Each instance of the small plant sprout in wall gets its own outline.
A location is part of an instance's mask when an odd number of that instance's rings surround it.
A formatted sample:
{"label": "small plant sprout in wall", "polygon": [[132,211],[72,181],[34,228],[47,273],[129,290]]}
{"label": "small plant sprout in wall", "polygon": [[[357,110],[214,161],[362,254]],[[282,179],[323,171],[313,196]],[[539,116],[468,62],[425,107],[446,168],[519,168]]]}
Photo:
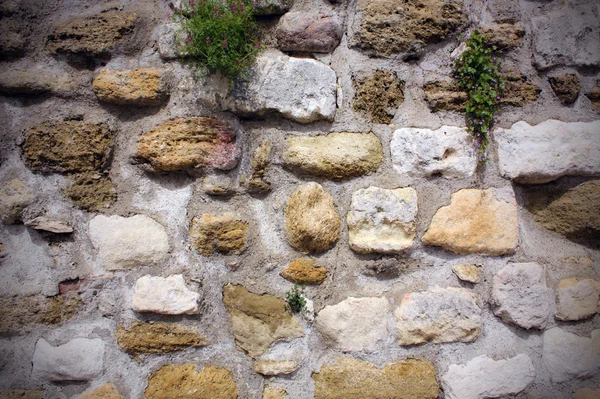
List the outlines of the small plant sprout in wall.
{"label": "small plant sprout in wall", "polygon": [[305,309],[307,301],[304,295],[304,287],[294,284],[294,287],[286,293],[286,299],[287,301],[286,310],[289,310],[295,313],[303,312]]}

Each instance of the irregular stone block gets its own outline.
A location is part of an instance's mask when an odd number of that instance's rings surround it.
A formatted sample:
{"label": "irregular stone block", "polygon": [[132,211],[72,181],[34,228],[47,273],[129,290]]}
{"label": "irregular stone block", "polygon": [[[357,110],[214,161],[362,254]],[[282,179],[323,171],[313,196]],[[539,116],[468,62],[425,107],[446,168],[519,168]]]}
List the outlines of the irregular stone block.
{"label": "irregular stone block", "polygon": [[600,396],[600,389],[580,388],[582,389],[580,389],[573,393],[572,399],[598,399]]}
{"label": "irregular stone block", "polygon": [[453,267],[452,271],[460,280],[465,281],[472,283],[478,283],[480,280],[482,272],[482,268],[480,265],[470,264],[460,264]]}
{"label": "irregular stone block", "polygon": [[144,265],[155,265],[165,260],[170,250],[168,236],[163,226],[154,220],[144,215],[137,215],[126,218],[115,215],[108,217],[99,214],[89,222],[89,235],[93,245],[98,251],[102,264],[106,270],[122,270]]}
{"label": "irregular stone block", "polygon": [[568,278],[560,281],[558,287],[556,296],[557,300],[557,310],[556,319],[567,321],[582,320],[591,317],[600,311],[600,282],[590,279],[584,279]]}
{"label": "irregular stone block", "polygon": [[22,221],[22,213],[25,208],[33,202],[34,196],[30,189],[26,187],[25,183],[21,180],[17,179],[12,179],[0,188],[0,218],[5,225],[11,225]]}
{"label": "irregular stone block", "polygon": [[600,120],[591,122],[563,122],[555,120],[548,120],[537,125],[532,126],[523,121],[517,122],[509,129],[496,129],[494,136],[498,146],[499,167],[503,176],[524,184],[536,184],[548,182],[566,175],[600,175],[600,147]]}
{"label": "irregular stone block", "polygon": [[303,252],[322,252],[333,246],[339,237],[341,221],[335,209],[332,196],[324,191],[321,185],[311,182],[299,186],[289,199],[284,212],[285,218],[286,237],[289,244],[294,248]]}
{"label": "irregular stone block", "polygon": [[200,311],[198,304],[200,297],[198,293],[187,288],[182,274],[172,275],[166,278],[158,277],[153,277],[149,275],[144,276],[138,279],[134,287],[132,303],[132,309],[136,312],[150,312],[162,314],[198,314]]}
{"label": "irregular stone block", "polygon": [[104,342],[100,339],[94,339],[76,338],[63,345],[55,347],[51,346],[45,339],[41,338],[37,341],[33,358],[33,367],[32,374],[37,378],[49,381],[88,381],[100,375],[103,369],[105,346]]}
{"label": "irregular stone block", "polygon": [[283,389],[281,388],[268,385],[265,385],[263,390],[263,394],[262,399],[287,399],[288,397],[287,392]]}
{"label": "irregular stone block", "polygon": [[176,324],[158,323],[144,323],[136,322],[127,328],[121,324],[117,330],[116,335],[116,339],[119,346],[123,351],[133,354],[160,353],[165,353],[182,350],[191,347],[201,347],[207,345],[207,340],[193,329],[188,329]]}
{"label": "irregular stone block", "polygon": [[397,110],[404,100],[404,92],[405,82],[399,79],[397,75],[394,71],[378,70],[371,74],[353,79],[353,86],[355,93],[353,104],[354,111],[365,113],[370,116],[372,122],[382,124],[390,124]]}
{"label": "irregular stone block", "polygon": [[391,155],[394,168],[399,174],[406,174],[413,177],[425,177],[435,175],[440,175],[447,178],[465,178],[473,175],[477,165],[476,151],[474,150],[472,136],[463,128],[448,126],[443,126],[436,130],[413,128],[404,128],[394,131],[390,146]]}
{"label": "irregular stone block", "polygon": [[350,209],[347,215],[347,221],[349,233],[349,245],[355,251],[361,253],[374,253],[395,254],[404,252],[410,249],[416,236],[417,194],[414,188],[384,189],[372,186],[366,189],[360,189],[353,193]]}
{"label": "irregular stone block", "polygon": [[481,309],[477,303],[479,296],[468,290],[456,288],[437,288],[429,291],[409,293],[404,295],[400,304],[394,312],[398,334],[398,341],[400,345],[414,345],[426,342],[436,343],[453,342],[472,342],[478,338],[482,323]]}
{"label": "irregular stone block", "polygon": [[580,89],[580,80],[577,74],[564,74],[557,76],[550,76],[548,80],[555,94],[563,104],[567,105],[571,104],[575,102],[578,96]]}
{"label": "irregular stone block", "polygon": [[292,282],[303,285],[314,285],[321,284],[327,276],[327,270],[325,267],[317,265],[315,259],[305,258],[299,258],[290,263],[287,268],[283,269],[280,273],[282,277]]}
{"label": "irregular stone block", "polygon": [[564,331],[561,328],[555,327],[544,332],[543,339],[543,349],[542,358],[553,382],[558,383],[570,381],[577,379],[586,379],[595,376],[600,370],[600,328],[592,331],[591,338],[583,337]]}
{"label": "irregular stone block", "polygon": [[35,218],[24,221],[24,225],[33,229],[37,230],[50,232],[60,234],[67,234],[73,232],[73,228],[67,224],[63,222],[57,220],[53,220],[44,216],[40,216]]}
{"label": "irregular stone block", "polygon": [[284,165],[289,168],[293,168],[312,175],[321,176],[333,179],[341,179],[359,176],[376,171],[383,159],[383,152],[381,143],[378,137],[372,133],[365,134],[361,133],[347,133],[331,133],[325,136],[306,137],[298,136],[287,136],[286,141],[286,148],[283,155]]}
{"label": "irregular stone block", "polygon": [[329,346],[346,352],[364,350],[372,350],[388,337],[387,321],[389,316],[390,306],[387,298],[355,298],[351,297],[335,305],[326,306],[317,314],[315,325],[317,329],[322,335]]}
{"label": "irregular stone block", "polygon": [[312,377],[315,382],[315,399],[386,399],[390,398],[399,399],[433,399],[438,397],[438,384],[436,378],[436,372],[433,364],[426,359],[410,359],[387,364],[384,368],[379,369],[369,362],[356,360],[349,358],[340,358],[332,363],[322,366],[319,372],[313,373]]}
{"label": "irregular stone block", "polygon": [[540,329],[545,328],[550,312],[550,298],[551,290],[546,287],[545,273],[543,267],[536,263],[515,263],[507,265],[496,274],[493,279],[492,304],[496,307],[493,313],[505,322],[514,324],[527,329],[533,328]]}
{"label": "irregular stone block", "polygon": [[150,164],[155,171],[175,171],[192,170],[202,168],[212,168],[222,170],[229,170],[235,168],[241,155],[241,150],[235,142],[235,138],[228,123],[211,118],[196,117],[181,118],[177,117],[164,123],[153,130],[142,134],[137,145],[137,155],[139,159]]}
{"label": "irregular stone block", "polygon": [[[225,104],[224,108],[242,116],[263,116],[273,112],[287,118],[302,123],[307,123],[322,119],[333,120],[336,109],[337,78],[335,72],[328,66],[316,60],[305,58],[293,58],[276,51],[267,51],[257,58],[255,65],[251,70],[251,78],[247,80],[239,80],[234,83],[231,93]],[[280,89],[286,86],[286,90]]]}
{"label": "irregular stone block", "polygon": [[157,106],[164,102],[168,96],[165,83],[161,82],[162,72],[154,69],[141,69],[122,71],[115,71],[106,69],[102,69],[94,79],[92,85],[98,99],[103,102],[121,105],[146,106]]}
{"label": "irregular stone block", "polygon": [[464,365],[453,364],[449,366],[448,371],[442,378],[442,384],[444,388],[444,392],[448,399],[479,399],[504,397],[522,392],[534,381],[536,373],[534,366],[530,358],[524,354],[520,354],[512,358],[496,361],[484,355],[475,357]]}
{"label": "irregular stone block", "polygon": [[442,110],[460,112],[464,112],[467,100],[469,95],[453,82],[435,81],[426,83],[423,88],[424,92],[424,98],[430,109],[434,112]]}
{"label": "irregular stone block", "polygon": [[261,361],[254,361],[254,371],[262,375],[268,376],[281,375],[285,375],[290,374],[298,369],[299,365],[295,361],[291,360],[276,361],[272,360],[265,360]]}
{"label": "irregular stone block", "polygon": [[101,170],[108,162],[112,145],[112,134],[107,125],[100,123],[93,124],[74,120],[66,121],[47,121],[26,130],[26,137],[22,147],[24,162],[33,172],[52,173],[74,173],[96,171]]}
{"label": "irregular stone block", "polygon": [[196,365],[192,364],[187,364],[179,365],[169,364],[162,367],[151,375],[148,381],[148,385],[144,393],[146,399],[238,399],[238,391],[233,375],[230,371],[220,367],[207,366],[202,368],[200,372],[196,373]]}
{"label": "irregular stone block", "polygon": [[205,177],[202,181],[202,190],[207,194],[215,196],[229,196],[233,195],[236,191],[232,177],[221,175],[210,175]]}
{"label": "irregular stone block", "polygon": [[508,51],[516,49],[520,46],[521,38],[525,35],[525,31],[521,26],[506,23],[502,24],[485,25],[479,30],[487,39],[488,46],[496,46],[497,50],[502,51]]}
{"label": "irregular stone block", "polygon": [[192,247],[205,256],[210,256],[215,251],[226,254],[240,254],[246,248],[246,237],[249,223],[236,217],[231,213],[225,213],[221,215],[203,214],[199,217],[196,217],[192,220],[189,234],[192,241]]}
{"label": "irregular stone block", "polygon": [[600,110],[600,87],[596,86],[597,87],[592,88],[590,92],[586,93],[586,97],[591,101],[593,107],[599,110]]}
{"label": "irregular stone block", "polygon": [[501,106],[523,107],[527,103],[537,101],[541,92],[541,88],[538,86],[530,82],[526,76],[520,73],[515,74],[510,74],[506,76],[506,79],[504,92],[498,103]]}
{"label": "irregular stone block", "polygon": [[110,207],[117,201],[117,193],[116,186],[111,180],[109,176],[104,176],[98,173],[90,172],[68,177],[71,181],[71,185],[63,190],[63,195],[74,203],[79,208],[92,212],[97,212]]}
{"label": "irregular stone block", "polygon": [[111,384],[105,384],[98,387],[91,391],[82,394],[78,399],[124,399],[124,397],[119,394],[115,387]]}
{"label": "irregular stone block", "polygon": [[49,93],[59,96],[67,96],[71,94],[76,90],[77,82],[72,78],[67,75],[60,75],[53,73],[47,71],[47,66],[41,67],[37,65],[24,69],[13,69],[5,71],[0,76],[0,93],[8,95],[36,95]]}
{"label": "irregular stone block", "polygon": [[278,15],[286,13],[291,7],[293,3],[293,0],[257,0],[253,6],[255,11],[256,15]]}
{"label": "irregular stone block", "polygon": [[513,190],[509,188],[490,188],[486,190],[470,189],[464,189],[452,194],[450,205],[442,207],[436,212],[428,229],[422,239],[423,244],[428,245],[440,246],[455,253],[463,254],[478,253],[489,255],[502,255],[514,253],[518,242],[518,231],[517,208]]}
{"label": "irregular stone block", "polygon": [[264,140],[255,150],[251,165],[252,169],[252,174],[249,183],[248,191],[255,193],[264,193],[271,190],[271,184],[264,178],[270,167],[271,161],[270,162],[271,145],[270,141]]}
{"label": "irregular stone block", "polygon": [[314,10],[310,10],[294,11],[288,12],[281,17],[279,21],[275,32],[279,49],[283,51],[315,52],[320,53],[327,53],[332,51],[336,48],[340,41],[343,33],[342,19],[335,13],[331,10]]}
{"label": "irregular stone block", "polygon": [[0,399],[43,399],[45,391],[41,390],[29,390],[11,389],[11,390],[0,393]]}
{"label": "irregular stone block", "polygon": [[181,29],[181,25],[177,23],[169,23],[160,26],[157,30],[157,40],[158,50],[160,55],[163,60],[173,60],[179,58],[181,55],[177,48],[177,40],[182,38],[177,38],[177,32]]}
{"label": "irregular stone block", "polygon": [[519,0],[490,0],[486,3],[487,7],[487,10],[491,15],[494,20],[500,23],[514,23],[521,19],[521,8]]}

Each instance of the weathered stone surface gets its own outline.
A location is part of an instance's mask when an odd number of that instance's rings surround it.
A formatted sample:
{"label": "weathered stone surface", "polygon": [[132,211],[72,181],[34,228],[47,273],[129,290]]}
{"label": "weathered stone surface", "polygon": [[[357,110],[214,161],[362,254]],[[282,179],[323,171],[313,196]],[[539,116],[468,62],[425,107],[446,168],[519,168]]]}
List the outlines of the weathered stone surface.
{"label": "weathered stone surface", "polygon": [[600,110],[600,87],[597,86],[593,88],[590,92],[586,93],[586,95],[592,103],[593,107],[599,110]]}
{"label": "weathered stone surface", "polygon": [[160,55],[162,59],[167,60],[171,60],[179,58],[181,55],[177,47],[177,40],[180,40],[182,38],[177,37],[177,33],[181,28],[180,24],[176,23],[168,23],[160,26],[157,30],[157,40],[158,50]]}
{"label": "weathered stone surface", "polygon": [[293,0],[257,0],[254,6],[253,4],[256,15],[277,15],[286,13],[291,7],[293,3]]}
{"label": "weathered stone surface", "polygon": [[303,285],[312,285],[321,284],[327,276],[327,270],[325,267],[317,265],[315,260],[310,258],[299,258],[290,263],[287,268],[283,269],[280,273],[282,277],[292,282]]}
{"label": "weathered stone surface", "polygon": [[357,5],[358,19],[356,23],[352,45],[376,55],[388,56],[394,53],[405,52],[419,52],[428,44],[440,41],[464,23],[462,12],[462,2],[453,0],[449,1],[433,0],[418,0],[399,7],[397,2],[388,0],[359,0]]}
{"label": "weathered stone surface", "polygon": [[600,398],[600,389],[580,388],[582,389],[580,389],[573,393],[572,399],[596,399]]}
{"label": "weathered stone surface", "polygon": [[227,284],[223,290],[224,302],[231,318],[233,333],[236,340],[236,344],[250,356],[254,358],[263,354],[275,341],[287,341],[305,334],[299,322],[290,312],[285,309],[286,301],[270,295],[260,295],[247,291],[243,286]]}
{"label": "weathered stone surface", "polygon": [[526,75],[518,73],[516,74],[510,74],[506,76],[505,89],[503,94],[498,103],[502,106],[507,106],[522,107],[527,103],[536,101],[539,97],[541,91],[540,87],[530,82]]}
{"label": "weathered stone surface", "polygon": [[159,105],[165,101],[167,97],[167,91],[165,85],[161,80],[163,72],[155,69],[141,69],[121,71],[102,69],[94,79],[92,85],[98,99],[103,102],[121,105],[148,106],[154,106]]}
{"label": "weathered stone surface", "polygon": [[556,76],[550,76],[548,79],[552,89],[561,102],[566,105],[571,104],[575,102],[578,96],[580,88],[580,80],[578,74],[564,74]]}
{"label": "weathered stone surface", "polygon": [[505,24],[484,25],[480,31],[488,40],[487,42],[489,46],[496,46],[497,49],[501,51],[508,51],[513,50],[519,47],[521,39],[525,34],[525,30],[520,26],[517,25],[504,23]]}
{"label": "weathered stone surface", "polygon": [[398,341],[400,345],[413,345],[428,342],[436,343],[453,342],[471,342],[477,339],[480,333],[482,321],[481,310],[477,303],[479,299],[478,295],[466,289],[452,288],[437,288],[429,291],[409,293],[404,295],[399,306],[394,312],[398,334]]}
{"label": "weathered stone surface", "polygon": [[490,14],[494,20],[500,23],[514,23],[521,18],[521,6],[519,0],[490,0],[486,3],[487,7],[487,10]]}
{"label": "weathered stone surface", "polygon": [[482,272],[482,268],[480,265],[470,264],[460,264],[453,267],[452,271],[460,280],[469,282],[474,283],[478,283],[480,280]]}
{"label": "weathered stone surface", "polygon": [[149,379],[147,388],[144,393],[146,399],[238,399],[238,393],[237,386],[231,372],[223,368],[210,366],[204,367],[200,372],[196,373],[196,365],[192,364],[172,365],[166,365],[155,371]]}
{"label": "weathered stone surface", "polygon": [[33,229],[38,230],[61,234],[67,234],[73,232],[73,228],[64,222],[57,220],[53,220],[44,216],[40,216],[35,218],[24,221],[24,225]]}
{"label": "weathered stone surface", "polygon": [[28,29],[21,24],[20,21],[13,19],[3,18],[3,22],[0,26],[0,58],[4,59],[19,58],[24,56],[26,48]]}
{"label": "weathered stone surface", "polygon": [[315,325],[330,347],[344,351],[372,350],[388,336],[387,322],[391,306],[386,298],[355,298],[351,297],[335,305],[326,306],[317,314]]}
{"label": "weathered stone surface", "polygon": [[33,202],[34,196],[30,189],[26,187],[25,183],[21,180],[17,179],[12,179],[0,188],[0,217],[3,223],[7,225],[15,224],[22,221],[22,212],[27,206]]}
{"label": "weathered stone surface", "polygon": [[271,183],[266,180],[265,176],[270,167],[271,161],[270,162],[271,145],[270,141],[264,140],[256,149],[252,161],[252,173],[248,187],[249,191],[255,193],[264,193],[271,190]]}
{"label": "weathered stone surface", "polygon": [[332,196],[324,191],[321,185],[311,182],[299,186],[289,199],[285,209],[285,220],[286,236],[289,244],[297,250],[305,252],[319,252],[327,250],[335,244],[339,237],[341,221],[335,209]]}
{"label": "weathered stone surface", "polygon": [[556,318],[563,321],[582,320],[588,318],[599,312],[600,312],[600,282],[590,279],[584,279],[568,278],[560,281],[557,290],[556,299],[557,297],[557,311]]}
{"label": "weathered stone surface", "polygon": [[152,312],[162,314],[198,314],[200,311],[198,302],[201,296],[198,293],[187,288],[182,274],[172,275],[166,278],[158,277],[154,277],[147,275],[142,277],[137,280],[134,288],[132,303],[132,309],[137,312]]}
{"label": "weathered stone surface", "polygon": [[12,389],[2,393],[0,393],[0,399],[44,399],[44,390],[28,390]]}
{"label": "weathered stone surface", "polygon": [[266,385],[265,386],[263,390],[263,394],[262,399],[287,399],[288,397],[287,393],[284,389],[277,387]]}
{"label": "weathered stone surface", "polygon": [[555,120],[548,120],[537,125],[532,126],[523,121],[517,122],[509,129],[495,129],[495,139],[498,144],[499,167],[502,175],[520,183],[531,184],[545,183],[566,175],[600,175],[600,165],[597,161],[600,157],[600,137],[597,133],[600,129],[600,120],[592,122],[563,122]]}
{"label": "weathered stone surface", "polygon": [[447,178],[465,178],[473,175],[477,165],[476,153],[473,147],[473,140],[471,134],[467,133],[465,129],[449,126],[443,126],[436,130],[413,128],[404,128],[394,131],[390,146],[391,155],[394,168],[398,173],[416,177],[425,177],[435,175],[440,175]]}
{"label": "weathered stone surface", "polygon": [[117,193],[116,186],[108,176],[104,176],[98,173],[91,172],[69,177],[72,181],[71,185],[63,190],[63,195],[74,203],[78,207],[91,212],[97,212],[110,207],[117,201]]}
{"label": "weathered stone surface", "polygon": [[156,353],[166,353],[185,349],[189,347],[199,347],[207,345],[207,340],[196,331],[192,329],[185,328],[177,324],[157,323],[146,323],[136,322],[127,328],[122,325],[117,329],[116,336],[117,343],[121,349],[129,353],[135,354]]}
{"label": "weathered stone surface", "polygon": [[507,265],[494,276],[493,281],[492,303],[495,307],[494,314],[499,317],[505,322],[514,324],[527,329],[533,328],[540,329],[545,328],[551,309],[551,290],[547,288],[544,268],[538,264],[532,263],[515,263]]}
{"label": "weathered stone surface", "polygon": [[490,255],[503,255],[513,253],[517,247],[518,239],[518,226],[516,202],[512,188],[490,188],[486,190],[470,189],[464,189],[452,194],[450,205],[442,207],[436,212],[428,229],[422,239],[423,244],[438,246],[459,254],[480,253]]}
{"label": "weathered stone surface", "polygon": [[496,361],[486,356],[479,356],[472,359],[464,365],[453,364],[449,366],[448,371],[442,378],[445,396],[449,399],[473,399],[500,398],[516,394],[523,391],[534,381],[536,373],[534,366],[530,358],[524,354],[520,354],[512,358]]}
{"label": "weathered stone surface", "polygon": [[[252,70],[250,79],[236,81],[224,108],[242,116],[263,115],[275,113],[292,120],[302,123],[307,123],[322,119],[333,120],[336,109],[336,100],[337,82],[335,72],[328,66],[314,59],[289,57],[277,51],[272,50],[266,52],[259,56]],[[287,90],[280,89],[285,86]]]}
{"label": "weathered stone surface", "polygon": [[142,161],[150,164],[155,171],[175,171],[190,170],[202,168],[212,168],[222,170],[229,170],[234,168],[237,164],[241,154],[241,150],[236,142],[229,123],[211,118],[199,117],[193,117],[183,118],[177,117],[164,123],[153,130],[142,134],[137,145],[138,156]]}
{"label": "weathered stone surface", "polygon": [[111,384],[105,384],[98,387],[91,391],[82,394],[78,399],[124,399],[124,397],[119,394],[115,387]]}
{"label": "weathered stone surface", "polygon": [[59,75],[40,68],[36,65],[27,69],[17,69],[5,70],[0,76],[0,93],[10,95],[36,95],[50,93],[59,96],[67,96],[73,93],[77,85],[77,81],[66,75]]}
{"label": "weathered stone surface", "polygon": [[33,172],[54,173],[74,173],[96,171],[105,167],[108,161],[112,145],[112,134],[108,127],[102,123],[94,124],[73,120],[65,121],[47,121],[27,129],[25,141],[22,146],[24,162]]}
{"label": "weathered stone surface", "polygon": [[543,351],[542,358],[553,382],[558,383],[575,380],[577,378],[584,379],[592,377],[600,371],[600,329],[592,331],[591,338],[583,337],[564,331],[561,328],[555,327],[544,332],[543,339]]}
{"label": "weathered stone surface", "polygon": [[361,253],[381,253],[388,254],[401,253],[410,249],[416,236],[417,195],[416,190],[412,187],[393,189],[384,189],[372,186],[366,189],[360,189],[353,193],[350,209],[347,215],[347,221],[349,233],[349,245],[355,251]]}
{"label": "weathered stone surface", "polygon": [[336,179],[341,179],[359,176],[376,171],[383,159],[383,152],[381,143],[378,137],[372,133],[343,133],[331,133],[325,136],[308,137],[304,136],[287,136],[286,141],[286,147],[283,157],[285,166],[313,175]]}
{"label": "weathered stone surface", "polygon": [[103,265],[106,270],[121,270],[143,265],[152,265],[157,264],[165,260],[170,249],[168,237],[164,227],[154,220],[144,215],[137,215],[125,218],[115,215],[108,217],[99,214],[89,222],[89,235]]}
{"label": "weathered stone surface", "polygon": [[234,194],[236,190],[234,186],[234,182],[232,178],[228,176],[222,175],[210,175],[205,177],[202,181],[202,190],[206,193],[210,195],[217,196],[229,196]]}
{"label": "weathered stone surface", "polygon": [[353,81],[353,86],[355,93],[353,103],[353,107],[355,111],[368,114],[373,123],[388,124],[391,122],[398,108],[404,102],[404,92],[405,82],[399,79],[397,75],[394,71],[387,70],[377,70],[371,74],[357,77]]}
{"label": "weathered stone surface", "polygon": [[77,17],[58,27],[48,36],[48,41],[46,47],[50,52],[70,55],[75,54],[96,57],[102,57],[108,55],[111,49],[115,47],[129,34],[133,31],[136,18],[135,14],[114,11],[110,11],[99,15],[88,17]]}
{"label": "weathered stone surface", "polygon": [[278,44],[278,48],[283,51],[293,51],[327,53],[333,51],[340,42],[343,32],[342,19],[335,13],[331,10],[320,10],[313,9],[309,10],[301,10],[288,12],[281,17],[276,28],[276,36]]}
{"label": "weathered stone surface", "polygon": [[45,339],[41,338],[37,342],[33,358],[33,367],[32,374],[37,378],[50,381],[86,381],[94,378],[100,375],[103,369],[105,346],[104,342],[100,339],[94,339],[76,338],[63,345],[55,347],[51,346]]}
{"label": "weathered stone surface", "polygon": [[438,386],[435,369],[432,363],[424,359],[412,359],[391,363],[380,369],[368,362],[356,360],[349,358],[339,358],[335,362],[322,366],[319,372],[313,373],[312,377],[315,382],[315,399],[386,399],[390,398],[399,399],[432,399],[438,397]]}
{"label": "weathered stone surface", "polygon": [[231,213],[225,213],[221,215],[204,214],[192,220],[189,234],[190,234],[191,246],[204,256],[209,256],[216,252],[227,254],[239,254],[244,251],[246,244],[246,238],[248,227],[248,222],[240,219]]}
{"label": "weathered stone surface", "polygon": [[283,360],[279,361],[273,360],[265,360],[261,361],[254,361],[254,371],[262,375],[270,376],[279,375],[285,375],[290,374],[298,369],[299,366],[296,361],[290,360]]}
{"label": "weathered stone surface", "polygon": [[423,88],[424,92],[424,98],[430,108],[434,113],[441,110],[463,112],[465,111],[465,106],[468,99],[468,94],[464,91],[453,82],[437,81],[425,83]]}

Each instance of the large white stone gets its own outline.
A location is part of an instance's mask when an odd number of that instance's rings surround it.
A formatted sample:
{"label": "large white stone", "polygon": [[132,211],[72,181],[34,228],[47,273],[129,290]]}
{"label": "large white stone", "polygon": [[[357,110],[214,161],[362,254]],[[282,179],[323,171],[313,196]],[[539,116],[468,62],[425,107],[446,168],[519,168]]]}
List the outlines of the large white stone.
{"label": "large white stone", "polygon": [[366,189],[360,189],[353,194],[350,209],[347,215],[347,221],[349,232],[349,245],[355,251],[361,253],[377,253],[392,254],[401,253],[411,248],[416,235],[417,195],[416,190],[412,188],[385,189],[376,187],[370,187]]}
{"label": "large white stone", "polygon": [[563,122],[555,120],[548,120],[537,125],[532,126],[523,121],[517,122],[509,129],[496,129],[495,136],[498,146],[499,167],[502,175],[520,183],[531,184],[545,183],[559,178],[566,175],[584,175],[593,176],[600,175],[600,120],[589,122]]}
{"label": "large white stone", "polygon": [[592,377],[600,371],[600,329],[593,330],[591,338],[583,337],[564,331],[559,326],[546,331],[543,336],[543,360],[550,374],[551,379],[556,383],[570,381],[576,378],[584,379]]}
{"label": "large white stone", "polygon": [[336,109],[336,95],[337,85],[335,72],[328,66],[318,61],[307,58],[297,58],[289,57],[278,51],[271,50],[258,57],[255,65],[252,69],[251,78],[247,81],[239,80],[235,83],[230,96],[225,103],[225,108],[239,115],[246,116],[257,115],[261,116],[273,112],[301,123],[308,123],[319,119],[333,120]]}
{"label": "large white stone", "polygon": [[317,315],[315,324],[317,329],[323,336],[329,346],[344,351],[371,350],[388,336],[387,322],[390,309],[388,300],[384,298],[355,298],[351,297],[337,304],[324,307]]}
{"label": "large white stone", "polygon": [[98,376],[102,373],[104,359],[105,343],[100,339],[93,339],[77,338],[72,340],[66,344],[60,346],[54,347],[41,337],[36,345],[33,357],[33,364],[32,375],[36,378],[52,381],[85,381],[90,380]]}
{"label": "large white stone", "polygon": [[198,303],[200,295],[186,287],[183,275],[179,274],[170,276],[166,278],[158,277],[153,277],[149,275],[144,276],[138,279],[134,287],[134,291],[132,303],[132,309],[137,312],[151,312],[163,314],[199,314],[199,310]]}
{"label": "large white stone", "polygon": [[89,234],[93,244],[97,249],[103,265],[106,270],[120,270],[143,265],[153,265],[159,263],[167,257],[170,248],[167,234],[163,226],[154,220],[144,215],[137,215],[127,218],[114,215],[109,217],[102,215],[98,215],[89,222]]}
{"label": "large white stone", "polygon": [[526,354],[520,354],[510,359],[496,361],[486,356],[475,357],[464,365],[451,364],[447,372],[442,378],[442,384],[447,399],[477,399],[500,398],[523,391],[534,381],[536,372],[531,360]]}
{"label": "large white stone", "polygon": [[600,311],[600,282],[590,279],[585,279],[579,280],[575,278],[568,278],[560,281],[557,291],[557,312],[556,319],[568,321],[585,319],[592,316]]}
{"label": "large white stone", "polygon": [[439,174],[447,178],[464,178],[472,176],[475,171],[477,164],[476,152],[473,147],[472,136],[462,128],[449,126],[443,126],[436,130],[416,128],[404,128],[394,131],[390,146],[391,156],[394,168],[398,173],[416,177],[425,177]]}
{"label": "large white stone", "polygon": [[496,306],[493,313],[506,322],[515,324],[526,329],[534,328],[541,329],[545,328],[550,313],[552,296],[551,290],[547,286],[543,267],[536,263],[515,263],[507,265],[494,276],[493,281],[492,303]]}

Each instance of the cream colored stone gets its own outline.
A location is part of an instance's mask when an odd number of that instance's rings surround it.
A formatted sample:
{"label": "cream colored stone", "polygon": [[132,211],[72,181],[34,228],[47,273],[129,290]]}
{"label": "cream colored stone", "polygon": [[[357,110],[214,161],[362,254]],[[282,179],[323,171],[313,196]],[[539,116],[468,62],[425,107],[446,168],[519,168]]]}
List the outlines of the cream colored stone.
{"label": "cream colored stone", "polygon": [[469,282],[474,283],[478,283],[480,280],[482,272],[482,268],[480,265],[470,264],[460,264],[453,267],[452,271],[460,280]]}
{"label": "cream colored stone", "polygon": [[124,397],[119,394],[114,385],[110,384],[104,384],[88,392],[83,393],[78,399],[124,399]]}
{"label": "cream colored stone", "polygon": [[265,385],[264,389],[263,390],[263,394],[262,399],[287,399],[288,397],[287,392],[283,389],[281,388],[268,385]]}
{"label": "cream colored stone", "polygon": [[284,375],[289,374],[295,371],[298,367],[297,362],[292,360],[258,360],[254,362],[254,371],[260,374],[268,376],[280,375]]}
{"label": "cream colored stone", "polygon": [[9,225],[22,221],[22,211],[33,201],[34,196],[30,189],[25,184],[22,180],[14,179],[4,185],[0,190],[0,218],[4,224]]}
{"label": "cream colored stone", "polygon": [[102,69],[94,79],[92,85],[97,96],[100,101],[120,105],[151,106],[160,105],[166,98],[166,91],[164,86],[161,82],[162,72],[154,69],[141,69],[122,71],[115,71],[106,69]]}
{"label": "cream colored stone", "polygon": [[575,278],[568,278],[560,281],[558,286],[557,295],[557,310],[556,319],[568,321],[574,320],[582,320],[592,316],[600,311],[600,282],[590,279],[585,279],[579,280]]}
{"label": "cream colored stone", "polygon": [[572,399],[599,399],[600,397],[600,389],[580,388],[582,389],[580,389],[573,393]]}
{"label": "cream colored stone", "polygon": [[138,279],[134,287],[132,305],[132,309],[136,312],[150,312],[175,315],[180,314],[198,314],[200,311],[198,304],[200,295],[186,287],[183,275],[172,275],[166,278],[158,277],[153,277],[149,275],[144,276]]}
{"label": "cream colored stone", "polygon": [[192,364],[188,364],[178,365],[170,364],[161,367],[159,370],[155,371],[149,379],[147,387],[144,392],[145,399],[238,399],[238,393],[237,386],[231,372],[223,368],[210,366],[202,368],[201,372],[196,372],[196,365]]}

